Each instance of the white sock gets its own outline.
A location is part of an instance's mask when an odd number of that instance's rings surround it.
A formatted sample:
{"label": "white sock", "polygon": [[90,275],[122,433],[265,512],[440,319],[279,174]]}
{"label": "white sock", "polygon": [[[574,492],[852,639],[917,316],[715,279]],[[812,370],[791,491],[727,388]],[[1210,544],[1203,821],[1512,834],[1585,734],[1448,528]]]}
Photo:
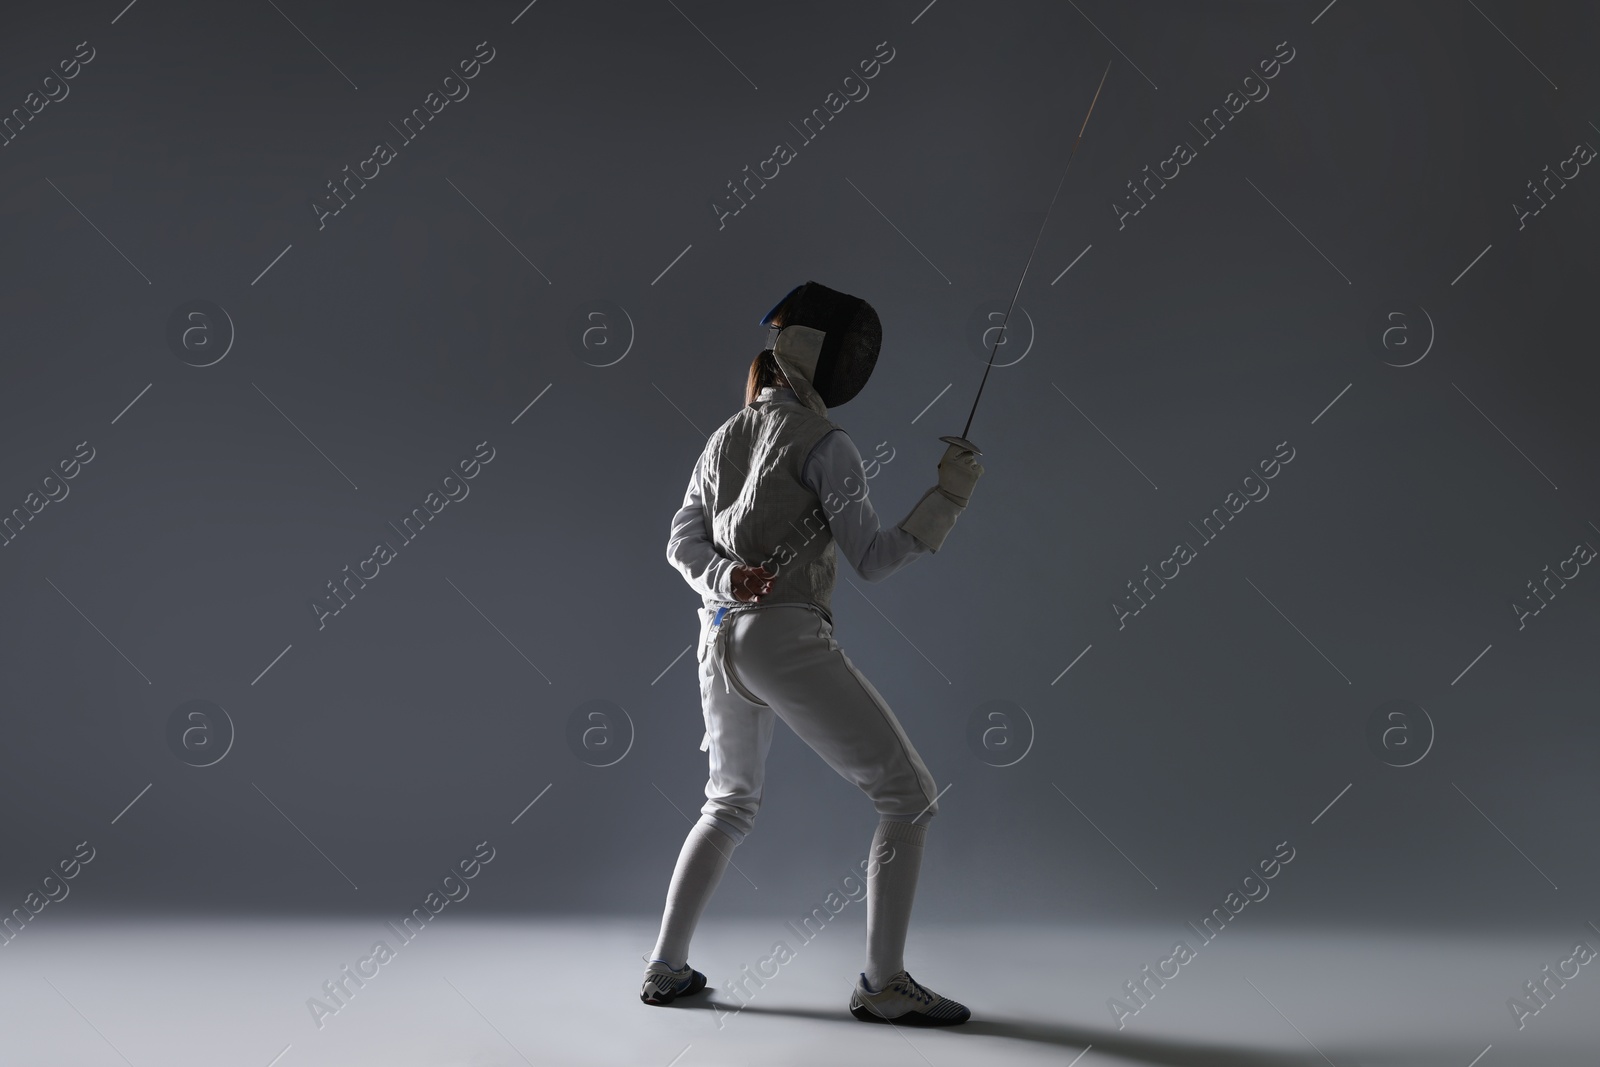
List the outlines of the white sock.
{"label": "white sock", "polygon": [[[924,849],[927,826],[906,821],[882,819],[874,833],[868,871],[866,980],[871,990],[881,991],[888,979],[904,968],[903,952]],[[886,861],[878,862],[878,855],[891,856]],[[893,853],[883,847],[887,843]]]}
{"label": "white sock", "polygon": [[659,937],[650,958],[665,962],[676,971],[686,966],[689,945],[700,916],[724,873],[736,843],[707,816],[703,815],[688,834],[679,856],[669,887]]}

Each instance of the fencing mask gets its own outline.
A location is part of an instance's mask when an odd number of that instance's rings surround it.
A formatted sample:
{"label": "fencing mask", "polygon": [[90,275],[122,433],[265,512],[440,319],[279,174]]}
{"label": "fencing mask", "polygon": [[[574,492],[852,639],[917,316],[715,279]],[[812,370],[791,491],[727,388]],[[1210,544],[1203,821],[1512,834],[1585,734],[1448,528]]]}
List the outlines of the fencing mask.
{"label": "fencing mask", "polygon": [[770,329],[766,347],[772,350],[796,394],[813,410],[841,405],[858,395],[875,367],[882,341],[881,323],[873,307],[865,301],[810,281],[792,290],[760,321]]}

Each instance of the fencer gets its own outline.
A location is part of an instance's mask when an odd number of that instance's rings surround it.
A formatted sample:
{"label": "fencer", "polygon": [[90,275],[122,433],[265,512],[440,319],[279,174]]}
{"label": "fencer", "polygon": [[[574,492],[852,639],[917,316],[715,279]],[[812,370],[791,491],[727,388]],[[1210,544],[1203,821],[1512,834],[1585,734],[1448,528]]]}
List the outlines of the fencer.
{"label": "fencer", "polygon": [[670,881],[659,937],[649,958],[640,999],[660,1005],[705,989],[706,978],[686,961],[692,934],[734,851],[750,831],[763,796],[764,772],[775,720],[781,720],[838,773],[865,793],[879,814],[867,866],[867,952],[848,1007],[857,1020],[928,1026],[958,1025],[971,1017],[968,1008],[917,983],[905,969],[904,948],[928,825],[938,809],[936,784],[891,708],[835,641],[830,605],[840,553],[865,581],[880,581],[921,555],[937,552],[965,509],[982,470],[972,450],[951,444],[938,463],[938,481],[894,527],[883,528],[866,491],[866,472],[858,447],[827,412],[856,396],[873,371],[881,345],[881,324],[873,307],[864,301],[810,281],[792,290],[761,321],[769,330],[766,346],[749,366],[744,407],[713,432],[692,473],[682,506],[673,517],[666,556],[702,598],[698,660],[709,774],[701,816],[686,838]]}

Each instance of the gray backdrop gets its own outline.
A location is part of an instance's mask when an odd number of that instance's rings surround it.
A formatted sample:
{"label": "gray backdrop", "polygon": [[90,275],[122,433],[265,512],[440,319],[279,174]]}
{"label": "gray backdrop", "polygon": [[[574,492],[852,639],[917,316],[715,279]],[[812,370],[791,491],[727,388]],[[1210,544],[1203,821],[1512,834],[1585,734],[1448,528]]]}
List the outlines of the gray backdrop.
{"label": "gray backdrop", "polygon": [[[705,436],[737,408],[766,307],[808,277],[872,300],[886,327],[873,382],[836,416],[867,454],[884,442],[871,498],[892,523],[932,484],[940,434],[959,433],[983,367],[984,316],[1010,298],[1102,71],[1110,72],[1042,240],[972,429],[988,472],[944,550],[873,586],[844,568],[834,601],[838,639],[896,709],[943,788],[918,914],[973,919],[1199,918],[1283,841],[1296,857],[1274,883],[1276,922],[1499,925],[1543,919],[1580,932],[1596,887],[1593,656],[1600,582],[1581,561],[1600,541],[1590,372],[1597,184],[1584,159],[1598,145],[1594,9],[1582,4],[1226,4],[722,3],[203,4],[117,0],[8,14],[0,45],[3,409],[4,909],[9,912],[81,840],[97,850],[65,908],[94,911],[404,912],[481,840],[497,850],[474,909],[654,913],[705,779],[693,653],[697,599],[663,557],[668,525]],[[724,914],[803,914],[863,855],[875,818],[866,799],[780,730],[763,814],[712,908]],[[375,576],[321,625],[312,604],[347,567]],[[431,499],[438,512],[409,544],[390,526]],[[493,460],[445,482],[483,441]],[[758,171],[736,215],[728,183]],[[1171,579],[1133,599],[1146,565]]]}

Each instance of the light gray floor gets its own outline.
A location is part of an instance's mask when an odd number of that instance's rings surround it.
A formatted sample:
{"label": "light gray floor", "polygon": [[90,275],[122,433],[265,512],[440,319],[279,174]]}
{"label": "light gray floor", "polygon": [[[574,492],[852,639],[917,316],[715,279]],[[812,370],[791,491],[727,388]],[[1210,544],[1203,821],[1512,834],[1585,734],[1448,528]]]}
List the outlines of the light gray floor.
{"label": "light gray floor", "polygon": [[860,966],[860,930],[840,925],[802,945],[781,919],[755,923],[706,922],[690,960],[717,985],[768,954],[780,938],[799,951],[734,1015],[739,1000],[723,989],[670,1008],[647,1008],[636,1000],[643,954],[651,946],[654,922],[514,921],[443,914],[318,1028],[305,1002],[380,940],[399,942],[382,921],[102,922],[48,912],[0,952],[0,1062],[31,1067],[310,1067],[557,1064],[704,1067],[711,1065],[1078,1065],[1145,1064],[1175,1067],[1400,1067],[1502,1067],[1588,1067],[1600,1061],[1600,961],[1585,968],[1519,1031],[1505,1003],[1543,964],[1562,960],[1581,932],[1499,936],[1230,930],[1200,952],[1119,1032],[1106,1005],[1123,981],[1167,954],[1183,928],[915,927],[907,962],[917,979],[970,1005],[974,1021],[946,1032],[861,1025],[844,1012],[850,983]]}

